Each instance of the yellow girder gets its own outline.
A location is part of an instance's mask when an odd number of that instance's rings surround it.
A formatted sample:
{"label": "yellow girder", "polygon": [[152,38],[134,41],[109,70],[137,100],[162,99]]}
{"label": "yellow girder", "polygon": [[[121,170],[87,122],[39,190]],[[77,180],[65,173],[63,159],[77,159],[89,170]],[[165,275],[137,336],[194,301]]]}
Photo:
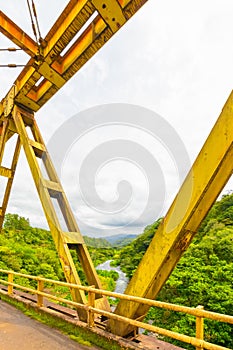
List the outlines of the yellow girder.
{"label": "yellow girder", "polygon": [[[32,46],[37,53],[28,62],[14,83],[15,87],[15,102],[33,111],[37,111],[96,53],[139,9],[148,0],[141,0],[121,1],[113,0],[109,1],[97,0],[71,0],[66,7],[39,46],[32,45],[33,40],[26,36],[29,45],[30,53],[33,53]],[[23,35],[23,31],[15,25],[15,28],[8,26],[8,31],[0,25],[0,30],[10,38],[13,37],[15,43],[17,43],[17,38]],[[19,34],[12,35],[11,31],[19,33]],[[24,48],[26,52],[27,47],[25,42]],[[73,39],[71,47],[69,47]]]}
{"label": "yellow girder", "polygon": [[[9,197],[21,145],[22,143],[38,192],[39,196],[59,254],[62,266],[68,282],[79,283],[79,278],[75,269],[69,248],[75,247],[89,284],[94,284],[97,288],[101,287],[96,273],[88,252],[78,228],[35,121],[33,113],[38,110],[118,31],[140,8],[148,0],[70,0],[66,7],[45,38],[38,44],[0,11],[0,31],[26,52],[31,57],[7,95],[0,104],[0,161],[4,152],[5,144],[15,132],[19,135],[16,145],[12,165],[9,169],[2,167],[0,162],[0,174],[8,179],[2,206],[0,210],[0,227],[2,224]],[[169,276],[182,254],[188,247],[201,222],[214,202],[232,173],[233,133],[233,94],[231,94],[218,120],[196,160],[172,205],[157,231],[150,245],[126,290],[127,294],[154,299]],[[149,306],[139,306],[138,303],[122,300],[117,307],[115,313],[135,319],[140,320],[145,316]],[[114,334],[126,335],[132,331],[131,327],[112,320],[108,325]],[[50,198],[56,198],[68,228],[68,232],[62,231],[52,203]],[[43,159],[49,179],[44,179],[40,171],[37,161],[38,157]],[[75,300],[86,304],[86,299],[83,293],[78,294],[71,291]],[[26,130],[26,126],[31,127],[34,140],[29,139]],[[99,299],[102,308],[108,310],[109,306],[106,300]],[[81,318],[85,319],[85,314],[80,314]]]}
{"label": "yellow girder", "polygon": [[0,32],[2,33],[15,44],[22,49],[29,55],[32,57],[34,57],[38,55],[38,46],[36,42],[20,28],[12,21],[1,11],[0,12]]}
{"label": "yellow girder", "polygon": [[[178,262],[184,252],[188,247],[197,231],[199,226],[218,196],[232,174],[233,168],[233,91],[227,101],[217,121],[192,167],[168,212],[158,228],[149,246],[131,280],[125,292],[127,294],[151,299],[155,299],[159,292]],[[135,319],[143,319],[148,311],[149,307],[145,305],[141,307],[138,303],[128,302],[122,299],[117,306],[115,313],[119,315],[126,316]],[[132,331],[132,327],[126,325],[112,320],[110,324],[111,331],[122,336],[128,334]]]}
{"label": "yellow girder", "polygon": [[[2,205],[0,209],[0,227],[2,227],[12,185],[21,145],[22,145],[33,177],[44,212],[54,240],[66,279],[71,283],[80,284],[80,280],[74,264],[70,249],[75,249],[89,285],[93,285],[100,290],[101,285],[88,251],[72,212],[37,125],[33,113],[38,110],[100,49],[147,0],[135,0],[127,1],[71,0],[66,7],[45,38],[36,43],[4,14],[0,11],[0,31],[31,56],[29,61],[16,80],[13,86],[0,104],[0,176],[8,178]],[[11,168],[7,169],[1,165],[6,143],[16,132],[18,136]],[[83,291],[71,289],[73,300],[86,305],[87,300]],[[97,295],[95,305],[104,310],[110,311],[110,307],[106,298]],[[61,224],[54,205],[53,200],[57,202],[67,227],[67,232],[61,229]],[[42,159],[48,178],[43,177],[37,158]],[[83,310],[79,312],[79,317],[83,320],[87,319],[87,312]],[[27,128],[31,128],[32,139],[28,137]],[[111,15],[110,20],[106,14]]]}

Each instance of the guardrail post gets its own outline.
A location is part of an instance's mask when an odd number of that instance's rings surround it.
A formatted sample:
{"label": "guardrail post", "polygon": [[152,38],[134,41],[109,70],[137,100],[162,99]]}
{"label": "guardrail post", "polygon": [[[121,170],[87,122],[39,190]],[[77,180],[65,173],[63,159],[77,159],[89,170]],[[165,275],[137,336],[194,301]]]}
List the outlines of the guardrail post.
{"label": "guardrail post", "polygon": [[[44,286],[44,281],[39,278],[38,277],[37,284],[37,291],[42,292],[43,292]],[[37,306],[39,307],[43,307],[43,296],[39,294],[37,294]]]}
{"label": "guardrail post", "polygon": [[[88,306],[91,307],[95,307],[95,293],[93,291],[89,290],[88,291]],[[90,310],[88,308],[88,315],[87,319],[88,327],[92,328],[93,327],[95,326],[94,317],[94,313]],[[90,288],[95,288],[95,286],[91,286]]]}
{"label": "guardrail post", "polygon": [[[13,273],[9,272],[8,275],[8,283],[13,283],[13,279],[14,277]],[[11,295],[13,294],[13,286],[9,284],[8,285],[8,294]]]}
{"label": "guardrail post", "polygon": [[[196,316],[196,338],[199,340],[203,340],[204,338],[204,318],[202,317]],[[198,304],[197,309],[202,309],[203,311],[204,307],[201,305],[199,305]],[[203,349],[202,345],[201,347],[197,346],[196,349],[197,350],[201,350]]]}

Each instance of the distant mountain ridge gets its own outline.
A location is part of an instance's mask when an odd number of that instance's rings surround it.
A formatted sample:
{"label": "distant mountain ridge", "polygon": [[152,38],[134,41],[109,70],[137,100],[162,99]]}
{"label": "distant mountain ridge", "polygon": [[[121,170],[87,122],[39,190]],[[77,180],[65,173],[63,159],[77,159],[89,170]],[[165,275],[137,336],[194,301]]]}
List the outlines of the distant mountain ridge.
{"label": "distant mountain ridge", "polygon": [[85,242],[89,247],[102,248],[109,248],[114,247],[118,248],[125,246],[129,244],[135,239],[139,236],[135,234],[119,234],[117,235],[113,235],[101,238],[102,237],[95,237],[97,238],[87,236],[83,236]]}
{"label": "distant mountain ridge", "polygon": [[87,246],[91,247],[100,248],[111,248],[112,246],[110,242],[103,238],[95,238],[87,236],[83,236],[85,242]]}
{"label": "distant mountain ridge", "polygon": [[129,244],[135,239],[139,236],[135,234],[119,234],[117,235],[113,235],[105,237],[95,237],[83,236],[85,242],[88,247],[99,248],[111,248],[115,247],[116,248],[120,248],[125,246]]}
{"label": "distant mountain ridge", "polygon": [[128,244],[134,240],[134,239],[138,237],[138,235],[134,234],[116,234],[118,235],[113,235],[105,237],[104,236],[104,240],[108,241],[112,246],[124,246]]}

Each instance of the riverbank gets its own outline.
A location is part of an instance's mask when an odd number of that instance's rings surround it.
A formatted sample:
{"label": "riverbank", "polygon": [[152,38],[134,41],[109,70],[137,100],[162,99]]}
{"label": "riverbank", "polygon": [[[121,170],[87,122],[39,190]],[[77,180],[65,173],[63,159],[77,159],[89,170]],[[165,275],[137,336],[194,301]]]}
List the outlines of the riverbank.
{"label": "riverbank", "polygon": [[113,260],[108,260],[96,266],[96,270],[100,270],[113,271],[117,272],[119,277],[118,278],[116,281],[116,286],[114,292],[119,293],[124,293],[126,287],[127,287],[129,280],[125,273],[121,270],[120,266],[114,267],[110,265],[112,261]]}

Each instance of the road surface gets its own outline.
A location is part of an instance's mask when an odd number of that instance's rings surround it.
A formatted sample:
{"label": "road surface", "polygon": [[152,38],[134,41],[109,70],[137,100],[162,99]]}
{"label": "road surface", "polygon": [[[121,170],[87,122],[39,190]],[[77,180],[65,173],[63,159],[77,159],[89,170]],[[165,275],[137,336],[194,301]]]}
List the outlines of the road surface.
{"label": "road surface", "polygon": [[96,350],[101,348],[93,347],[89,347],[81,345],[76,342],[71,340],[60,332],[40,323],[39,322],[28,317],[12,306],[0,300],[0,350],[75,350]]}

